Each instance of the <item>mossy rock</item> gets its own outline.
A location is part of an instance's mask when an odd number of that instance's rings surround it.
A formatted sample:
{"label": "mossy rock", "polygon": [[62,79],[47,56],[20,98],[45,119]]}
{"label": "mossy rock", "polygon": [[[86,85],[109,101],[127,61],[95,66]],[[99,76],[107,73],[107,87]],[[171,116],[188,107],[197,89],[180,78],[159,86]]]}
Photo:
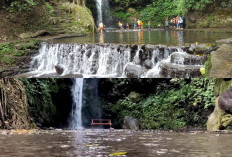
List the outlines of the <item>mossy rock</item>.
{"label": "mossy rock", "polygon": [[216,79],[214,91],[215,91],[215,96],[217,97],[227,90],[229,86],[230,87],[232,84],[232,79]]}
{"label": "mossy rock", "polygon": [[134,92],[130,92],[130,94],[128,96],[129,99],[133,101],[138,101],[140,98],[141,94]]}
{"label": "mossy rock", "polygon": [[216,131],[220,130],[221,126],[221,122],[222,116],[224,113],[225,112],[221,109],[220,108],[218,104],[218,99],[217,97],[216,102],[214,112],[211,114],[207,122],[207,130],[210,131]]}

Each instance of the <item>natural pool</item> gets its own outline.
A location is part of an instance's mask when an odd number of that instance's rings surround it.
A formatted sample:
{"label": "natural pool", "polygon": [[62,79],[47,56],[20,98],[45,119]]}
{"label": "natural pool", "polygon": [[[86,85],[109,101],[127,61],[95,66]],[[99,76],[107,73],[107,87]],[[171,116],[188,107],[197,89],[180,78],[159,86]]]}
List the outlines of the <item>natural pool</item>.
{"label": "natural pool", "polygon": [[150,31],[144,30],[146,31],[132,30],[119,31],[114,30],[116,31],[112,31],[101,33],[94,35],[90,35],[82,37],[77,37],[63,38],[54,40],[54,42],[63,43],[107,43],[128,44],[151,44],[155,45],[160,44],[166,45],[181,46],[191,43],[213,43],[217,40],[223,39],[227,38],[232,37],[232,32],[215,31],[208,31],[186,30],[187,31],[179,30],[156,30]]}
{"label": "natural pool", "polygon": [[71,156],[86,157],[106,157],[113,153],[126,152],[126,155],[120,155],[127,157],[148,157],[161,156],[165,157],[169,156],[192,157],[204,157],[208,156],[223,157],[231,156],[232,150],[230,147],[232,143],[231,139],[231,134],[227,134],[201,133],[191,132],[187,133],[167,132],[138,131],[124,130],[116,130],[112,131],[106,130],[99,130],[89,130],[67,131],[60,130],[46,131],[41,131],[37,134],[5,135],[0,135],[0,145],[1,155],[6,157],[17,156],[21,157],[28,156],[41,156],[45,157],[58,156],[67,157]]}

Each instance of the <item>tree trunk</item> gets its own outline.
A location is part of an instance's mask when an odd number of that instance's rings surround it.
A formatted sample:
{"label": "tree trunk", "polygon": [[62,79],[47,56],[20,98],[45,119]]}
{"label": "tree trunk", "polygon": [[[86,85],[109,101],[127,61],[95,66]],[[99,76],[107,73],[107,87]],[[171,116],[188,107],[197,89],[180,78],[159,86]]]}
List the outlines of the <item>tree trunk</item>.
{"label": "tree trunk", "polygon": [[12,129],[10,128],[17,129],[27,129],[30,127],[30,123],[28,109],[27,98],[25,93],[24,88],[20,80],[11,78],[2,78],[4,79],[0,79],[0,127],[6,129]]}

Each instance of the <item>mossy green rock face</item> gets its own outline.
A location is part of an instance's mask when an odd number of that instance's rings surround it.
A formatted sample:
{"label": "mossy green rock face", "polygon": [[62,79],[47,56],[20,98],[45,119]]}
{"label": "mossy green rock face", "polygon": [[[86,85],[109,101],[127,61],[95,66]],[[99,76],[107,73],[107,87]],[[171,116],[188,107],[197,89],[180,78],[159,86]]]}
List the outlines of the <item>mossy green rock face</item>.
{"label": "mossy green rock face", "polygon": [[216,131],[220,130],[222,116],[224,113],[225,112],[221,109],[220,108],[218,105],[218,99],[217,97],[214,111],[210,116],[207,123],[207,130],[210,131]]}
{"label": "mossy green rock face", "polygon": [[[210,116],[207,123],[207,130],[210,131],[216,131],[226,129],[228,129],[232,127],[232,114],[230,111],[232,105],[231,104],[231,98],[230,93],[231,95],[231,91],[232,85],[227,91],[223,93],[218,97],[217,97],[215,106],[215,110],[214,111]],[[220,81],[221,83],[215,85],[218,86],[221,84],[224,84],[221,82],[227,82],[225,81]],[[224,89],[218,88],[216,89],[222,91]],[[229,82],[231,81],[226,81]]]}

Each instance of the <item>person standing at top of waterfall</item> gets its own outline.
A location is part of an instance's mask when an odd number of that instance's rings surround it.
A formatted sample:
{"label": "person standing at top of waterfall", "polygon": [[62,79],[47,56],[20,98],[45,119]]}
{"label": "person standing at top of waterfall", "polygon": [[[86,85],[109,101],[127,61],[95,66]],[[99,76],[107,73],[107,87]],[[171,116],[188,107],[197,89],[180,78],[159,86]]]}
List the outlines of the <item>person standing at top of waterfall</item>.
{"label": "person standing at top of waterfall", "polygon": [[151,23],[152,22],[148,21],[148,29],[151,30]]}
{"label": "person standing at top of waterfall", "polygon": [[103,28],[104,26],[102,22],[101,20],[99,26],[101,33],[103,32]]}

